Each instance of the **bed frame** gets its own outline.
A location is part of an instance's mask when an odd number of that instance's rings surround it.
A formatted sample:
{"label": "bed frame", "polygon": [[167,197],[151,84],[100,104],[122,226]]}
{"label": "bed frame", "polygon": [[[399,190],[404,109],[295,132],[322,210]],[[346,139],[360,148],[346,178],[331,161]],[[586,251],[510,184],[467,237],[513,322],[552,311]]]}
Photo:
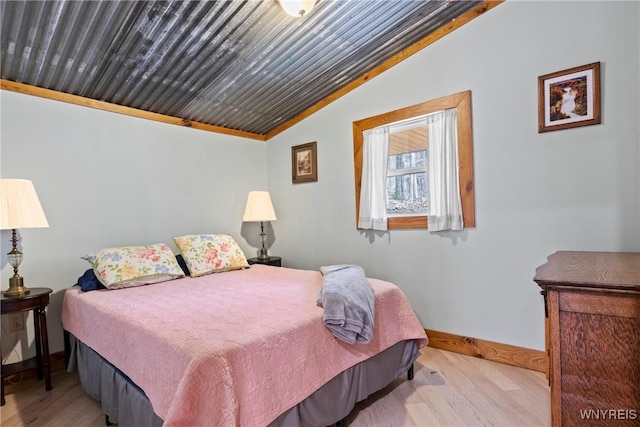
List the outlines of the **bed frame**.
{"label": "bed frame", "polygon": [[[347,417],[356,403],[388,385],[406,372],[409,380],[413,380],[414,372],[413,364],[420,354],[414,339],[400,342],[368,359],[342,372],[300,403],[277,417],[268,427],[294,427],[314,425],[325,426],[334,424],[338,427],[347,427]],[[94,399],[101,402],[105,417],[106,426],[116,423],[121,427],[161,427],[164,421],[155,414],[148,398],[140,388],[116,367],[93,350],[69,333],[64,330],[65,358],[67,369],[70,373],[77,369],[83,389]],[[346,389],[343,384],[352,384]]]}

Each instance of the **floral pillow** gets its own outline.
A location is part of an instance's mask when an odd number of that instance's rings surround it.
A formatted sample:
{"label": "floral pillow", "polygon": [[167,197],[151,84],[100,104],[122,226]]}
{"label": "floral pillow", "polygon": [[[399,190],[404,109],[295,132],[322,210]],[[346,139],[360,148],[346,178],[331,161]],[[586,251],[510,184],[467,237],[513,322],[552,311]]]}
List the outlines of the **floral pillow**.
{"label": "floral pillow", "polygon": [[173,238],[184,259],[192,277],[196,277],[212,273],[247,268],[249,265],[244,254],[233,238],[227,234],[200,234],[196,235],[189,235]]}
{"label": "floral pillow", "polygon": [[169,246],[165,244],[153,244],[155,245],[119,247],[103,249],[94,254],[82,257],[92,263],[95,274],[99,281],[107,288],[114,289],[138,286],[166,281],[185,276]]}

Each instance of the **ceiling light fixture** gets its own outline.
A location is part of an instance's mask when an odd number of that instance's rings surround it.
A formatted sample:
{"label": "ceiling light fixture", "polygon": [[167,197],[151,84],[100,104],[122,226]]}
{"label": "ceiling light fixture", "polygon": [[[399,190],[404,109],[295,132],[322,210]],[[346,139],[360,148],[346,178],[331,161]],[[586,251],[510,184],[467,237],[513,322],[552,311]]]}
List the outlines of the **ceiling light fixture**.
{"label": "ceiling light fixture", "polygon": [[302,17],[310,13],[314,6],[317,0],[279,0],[279,4],[286,13],[294,17]]}

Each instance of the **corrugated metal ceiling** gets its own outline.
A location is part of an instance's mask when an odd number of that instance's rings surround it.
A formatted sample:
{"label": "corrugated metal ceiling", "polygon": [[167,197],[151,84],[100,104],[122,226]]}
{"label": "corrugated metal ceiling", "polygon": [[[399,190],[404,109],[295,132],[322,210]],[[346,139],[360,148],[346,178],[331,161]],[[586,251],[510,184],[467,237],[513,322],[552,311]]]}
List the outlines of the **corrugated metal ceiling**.
{"label": "corrugated metal ceiling", "polygon": [[348,1],[320,0],[310,14],[302,18],[287,16],[275,0],[175,1],[1,1],[1,5],[1,73],[3,79],[197,122],[264,135],[293,118],[446,24],[477,6],[483,1],[353,0]]}

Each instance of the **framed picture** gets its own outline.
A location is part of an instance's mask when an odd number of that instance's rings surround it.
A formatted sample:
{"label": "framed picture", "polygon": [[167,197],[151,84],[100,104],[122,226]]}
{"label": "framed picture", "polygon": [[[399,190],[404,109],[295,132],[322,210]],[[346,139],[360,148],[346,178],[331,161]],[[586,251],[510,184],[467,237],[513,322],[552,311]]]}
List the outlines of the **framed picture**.
{"label": "framed picture", "polygon": [[601,124],[600,85],[600,62],[589,64],[548,74],[538,77],[538,133],[557,130],[597,124]]}
{"label": "framed picture", "polygon": [[292,183],[313,182],[317,181],[317,151],[316,142],[312,142],[292,147]]}

